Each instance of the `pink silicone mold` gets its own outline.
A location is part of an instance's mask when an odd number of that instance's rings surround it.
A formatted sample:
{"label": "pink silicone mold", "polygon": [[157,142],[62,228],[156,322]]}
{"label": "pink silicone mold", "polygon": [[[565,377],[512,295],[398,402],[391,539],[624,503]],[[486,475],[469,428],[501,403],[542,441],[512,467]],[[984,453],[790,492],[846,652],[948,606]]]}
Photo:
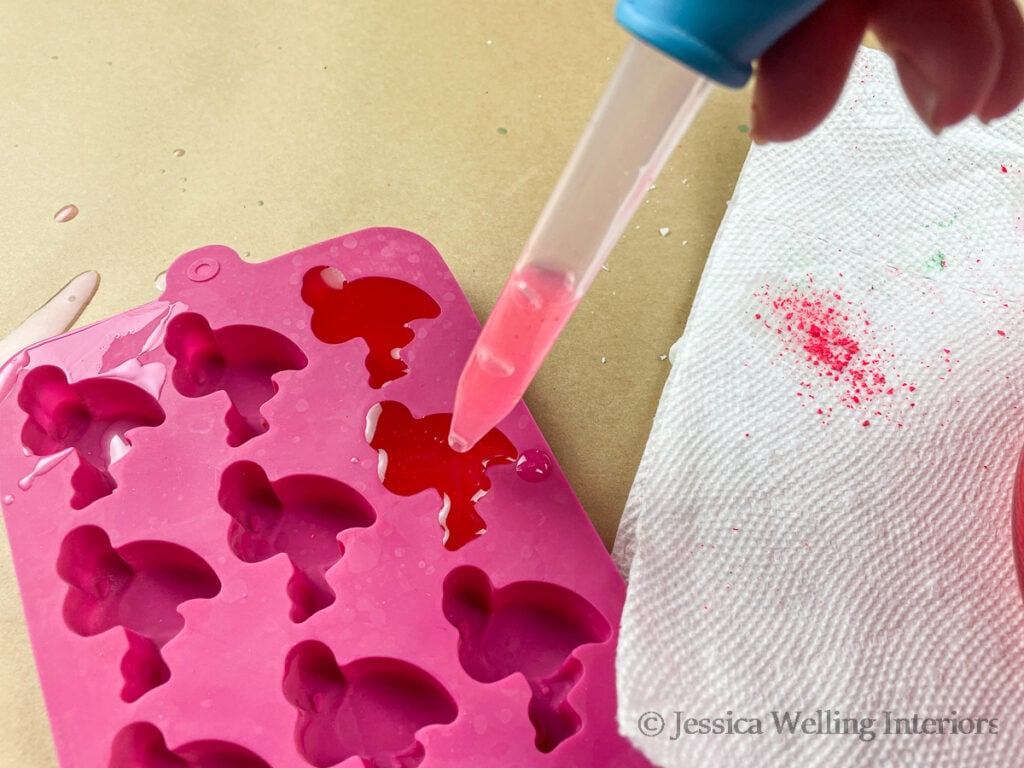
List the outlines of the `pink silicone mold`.
{"label": "pink silicone mold", "polygon": [[625,587],[523,404],[467,454],[451,452],[446,440],[456,380],[480,326],[435,248],[414,234],[389,228],[353,233],[261,264],[246,264],[230,249],[214,246],[183,255],[169,268],[166,293],[156,302],[28,349],[0,369],[0,495],[59,758],[64,768],[302,768],[366,768],[649,765],[616,731],[613,657]]}

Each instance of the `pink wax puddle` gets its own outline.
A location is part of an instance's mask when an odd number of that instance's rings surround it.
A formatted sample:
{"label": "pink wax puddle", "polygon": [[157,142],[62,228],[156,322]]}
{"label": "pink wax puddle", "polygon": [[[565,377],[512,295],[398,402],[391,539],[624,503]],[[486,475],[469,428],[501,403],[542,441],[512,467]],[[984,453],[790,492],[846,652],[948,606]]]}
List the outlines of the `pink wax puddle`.
{"label": "pink wax puddle", "polygon": [[580,300],[572,283],[564,273],[532,267],[513,273],[503,290],[487,323],[476,344],[458,384],[449,441],[456,450],[467,451],[515,407]]}

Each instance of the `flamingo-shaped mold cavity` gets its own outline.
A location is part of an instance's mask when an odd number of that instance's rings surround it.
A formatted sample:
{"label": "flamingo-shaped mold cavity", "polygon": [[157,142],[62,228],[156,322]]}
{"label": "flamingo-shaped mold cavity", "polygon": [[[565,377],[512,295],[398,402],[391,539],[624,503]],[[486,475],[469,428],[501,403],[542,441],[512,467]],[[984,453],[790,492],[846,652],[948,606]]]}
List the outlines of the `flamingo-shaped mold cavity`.
{"label": "flamingo-shaped mold cavity", "polygon": [[610,625],[594,606],[575,592],[559,585],[540,581],[522,581],[495,588],[485,573],[476,567],[460,566],[447,575],[443,590],[443,611],[446,619],[459,630],[458,654],[462,666],[471,677],[483,683],[496,682],[516,673],[522,674],[528,681],[532,694],[527,712],[536,732],[535,744],[541,752],[550,752],[582,727],[581,718],[568,701],[568,695],[582,675],[583,666],[572,654],[582,645],[607,641],[610,636]]}
{"label": "flamingo-shaped mold cavity", "polygon": [[58,575],[69,585],[63,606],[64,621],[71,631],[85,637],[95,636],[118,626],[123,627],[129,646],[120,664],[124,683],[121,697],[130,703],[170,679],[171,672],[161,655],[162,647],[184,628],[184,619],[178,612],[178,606],[188,600],[213,598],[222,587],[214,571],[202,558],[187,548],[165,541],[147,540],[131,542],[115,549],[105,531],[93,524],[72,529],[62,541],[57,564]]}
{"label": "flamingo-shaped mold cavity", "polygon": [[287,555],[293,567],[293,574],[287,585],[287,591],[292,603],[291,620],[301,622],[335,602],[335,594],[326,581],[326,571],[343,556],[344,549],[337,538],[339,533],[350,528],[368,527],[376,521],[376,513],[367,500],[348,485],[329,477],[308,474],[287,476],[272,482],[258,464],[246,460],[230,464],[223,472],[218,496],[220,505],[231,517],[228,532],[229,547],[240,560],[250,563],[260,562],[280,553]]}
{"label": "flamingo-shaped mold cavity", "polygon": [[428,725],[452,723],[458,713],[457,706],[445,688],[424,670],[403,660],[380,657],[359,658],[340,667],[329,647],[320,641],[308,640],[295,646],[286,659],[283,689],[286,699],[299,710],[295,732],[298,750],[314,768],[327,768],[354,756],[361,758],[365,768],[416,768],[425,758],[424,746],[416,739],[417,732]]}
{"label": "flamingo-shaped mold cavity", "polygon": [[161,731],[152,723],[141,721],[124,726],[114,737],[108,768],[271,768],[267,762],[251,751],[234,743],[218,740],[198,740],[184,744],[173,750],[169,749]]}
{"label": "flamingo-shaped mold cavity", "polygon": [[254,325],[230,325],[214,330],[201,314],[187,312],[174,317],[168,325],[165,341],[165,348],[176,360],[171,379],[177,391],[185,397],[198,398],[223,390],[231,403],[225,417],[229,445],[236,447],[269,430],[269,425],[260,410],[277,392],[274,376],[284,371],[302,370],[308,363],[307,357],[297,345],[277,331]]}
{"label": "flamingo-shaped mold cavity", "polygon": [[[69,382],[64,371],[56,366],[44,365],[31,370],[26,374],[18,395],[18,405],[28,415],[20,434],[24,446],[38,457],[48,457],[67,452],[77,456],[78,465],[72,475],[72,508],[81,509],[113,492],[118,485],[110,469],[115,457],[112,453],[112,445],[131,446],[126,432],[141,427],[156,427],[165,421],[165,413],[158,401],[146,390],[125,380],[104,376]],[[18,484],[26,491],[32,484],[34,474],[26,477]]]}
{"label": "flamingo-shaped mold cavity", "polygon": [[434,489],[440,496],[441,504],[438,515],[443,532],[443,545],[450,550],[456,550],[486,532],[486,523],[476,509],[476,503],[490,490],[491,482],[486,473],[489,466],[514,463],[518,454],[511,442],[497,429],[490,430],[471,450],[463,453],[452,450],[447,441],[452,415],[443,413],[429,415],[417,420],[403,404],[392,401],[385,401],[374,406],[367,415],[367,438],[371,446],[378,450],[381,481],[389,491],[406,497],[428,489]]}
{"label": "flamingo-shaped mold cavity", "polygon": [[321,266],[310,269],[304,276],[301,294],[303,301],[312,308],[311,329],[317,338],[328,344],[341,344],[361,337],[369,349],[364,363],[369,374],[369,384],[374,390],[407,374],[409,368],[400,357],[401,350],[413,340],[415,333],[408,325],[414,320],[436,318],[440,313],[440,307],[425,291],[405,281],[389,277],[369,276],[348,281],[340,270],[334,267]]}

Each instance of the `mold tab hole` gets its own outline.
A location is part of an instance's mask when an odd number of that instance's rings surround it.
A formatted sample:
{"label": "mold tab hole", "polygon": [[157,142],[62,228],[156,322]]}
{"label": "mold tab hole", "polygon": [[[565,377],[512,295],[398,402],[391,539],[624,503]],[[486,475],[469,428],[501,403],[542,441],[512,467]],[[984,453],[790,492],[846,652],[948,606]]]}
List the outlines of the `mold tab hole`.
{"label": "mold tab hole", "polygon": [[403,404],[386,400],[376,406],[368,414],[367,432],[369,444],[380,452],[383,485],[397,495],[410,496],[432,487],[440,494],[442,501],[439,518],[443,531],[443,543],[448,550],[456,550],[486,531],[486,524],[476,509],[476,503],[492,486],[485,472],[490,465],[512,463],[518,454],[511,442],[497,429],[490,430],[470,451],[462,453],[452,450],[447,441],[452,414],[433,414],[417,420]]}
{"label": "mold tab hole", "polygon": [[335,596],[325,578],[326,571],[342,557],[343,548],[336,538],[340,532],[349,528],[371,526],[377,515],[366,499],[350,487],[332,478],[315,475],[293,475],[271,482],[262,468],[253,462],[241,461],[228,466],[223,473],[218,497],[220,505],[232,518],[228,532],[229,546],[240,560],[251,563],[260,562],[280,553],[288,555],[294,572],[286,589],[292,602],[291,619],[300,623],[334,602]]}
{"label": "mold tab hole", "polygon": [[110,456],[111,445],[120,440],[120,445],[130,445],[124,434],[133,428],[158,426],[164,422],[165,414],[158,401],[142,388],[126,381],[107,376],[84,379],[69,383],[63,370],[52,365],[43,365],[29,371],[24,378],[18,397],[18,404],[28,417],[22,429],[22,442],[33,454],[44,457],[71,449],[80,463],[72,475],[72,509],[82,509],[98,499],[111,494],[118,485],[109,469],[116,457]]}
{"label": "mold tab hole", "polygon": [[229,742],[216,740],[203,740],[186,743],[173,750],[169,749],[159,728],[148,722],[134,722],[122,728],[114,737],[108,768],[271,768],[268,763],[246,748]]}
{"label": "mold tab hole", "polygon": [[571,654],[581,645],[606,641],[610,636],[610,627],[598,610],[580,595],[560,585],[537,581],[515,582],[496,590],[483,570],[470,566],[461,566],[450,573],[444,582],[443,611],[448,621],[459,630],[459,660],[468,674],[482,683],[496,682],[516,673],[524,674],[533,694],[527,712],[536,732],[536,746],[542,752],[549,752],[582,727],[580,718],[566,699],[582,674],[582,664]]}
{"label": "mold tab hole", "polygon": [[340,667],[330,649],[321,642],[309,639],[294,647],[287,657],[283,685],[284,696],[298,709],[295,740],[303,757],[316,768],[327,768],[353,756],[361,757],[365,768],[416,768],[425,758],[424,746],[416,740],[416,732],[427,725],[452,723],[458,711],[454,700],[437,680],[420,668],[402,660],[390,658],[361,658]]}
{"label": "mold tab hole", "polygon": [[373,276],[347,281],[337,268],[320,266],[310,269],[304,276],[301,294],[303,301],[312,308],[311,329],[317,338],[328,344],[340,344],[361,337],[370,349],[364,363],[369,374],[369,385],[376,389],[405,375],[409,370],[397,353],[414,339],[415,333],[408,326],[413,320],[435,318],[440,314],[440,307],[426,292],[411,284],[394,278]]}
{"label": "mold tab hole", "polygon": [[87,525],[72,530],[63,540],[57,564],[57,573],[69,586],[63,607],[64,622],[72,632],[88,638],[118,626],[124,629],[129,645],[120,665],[125,682],[121,698],[130,703],[169,679],[170,673],[159,650],[184,627],[184,619],[177,611],[178,605],[188,600],[213,598],[221,589],[219,579],[207,563],[192,551],[173,543],[162,541],[135,541],[114,549],[106,532],[97,526]]}
{"label": "mold tab hole", "polygon": [[277,388],[272,379],[278,373],[288,370],[300,370],[306,367],[308,360],[299,347],[286,337],[271,329],[257,326],[233,325],[213,330],[204,317],[196,313],[184,313],[174,317],[168,325],[165,346],[176,361],[172,374],[173,386],[185,397],[198,398],[223,390],[232,402],[225,419],[229,431],[228,444],[237,446],[269,430],[269,426],[261,414],[261,407],[276,394]]}

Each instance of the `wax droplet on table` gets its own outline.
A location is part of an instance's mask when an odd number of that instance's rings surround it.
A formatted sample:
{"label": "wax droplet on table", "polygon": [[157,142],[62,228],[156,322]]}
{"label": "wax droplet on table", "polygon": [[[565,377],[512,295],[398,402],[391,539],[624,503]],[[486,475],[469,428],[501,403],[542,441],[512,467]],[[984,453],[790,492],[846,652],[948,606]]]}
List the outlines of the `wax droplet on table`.
{"label": "wax droplet on table", "polygon": [[172,154],[173,154],[174,157],[180,157],[184,156],[187,152],[183,149],[179,148],[174,150]]}
{"label": "wax droplet on table", "polygon": [[73,219],[78,215],[79,211],[78,206],[70,204],[59,209],[54,216],[54,220],[59,223],[67,222]]}
{"label": "wax droplet on table", "polygon": [[528,482],[539,482],[547,478],[551,470],[552,461],[550,456],[545,452],[539,449],[526,449],[519,457],[515,465],[515,471],[520,478]]}
{"label": "wax droplet on table", "polygon": [[14,503],[14,497],[11,495],[5,495],[2,500],[3,504],[8,506]]}

